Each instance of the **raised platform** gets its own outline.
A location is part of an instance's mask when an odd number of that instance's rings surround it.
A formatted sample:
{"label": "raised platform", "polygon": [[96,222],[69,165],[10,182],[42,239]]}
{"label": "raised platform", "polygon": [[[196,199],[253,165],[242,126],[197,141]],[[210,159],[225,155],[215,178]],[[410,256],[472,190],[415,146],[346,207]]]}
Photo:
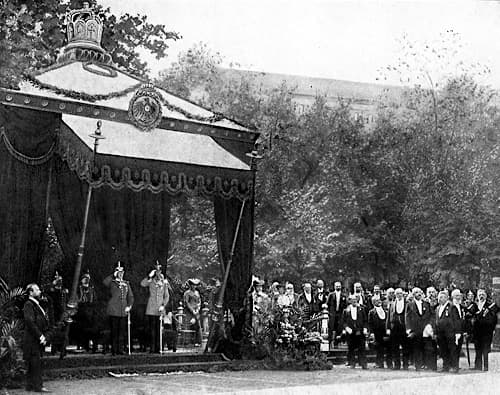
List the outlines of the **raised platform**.
{"label": "raised platform", "polygon": [[[199,350],[189,349],[174,353],[169,351],[161,355],[135,352],[130,355],[122,355],[112,356],[108,354],[97,353],[93,354],[87,353],[69,353],[62,361],[58,355],[44,357],[42,362],[45,379],[72,378],[90,378],[105,377],[112,374],[136,373],[140,374],[151,373],[163,373],[179,371],[189,372],[198,371],[214,372],[225,370],[237,370],[246,364],[254,365],[256,361],[230,361],[221,354],[217,353],[204,353]],[[336,365],[345,364],[347,360],[347,349],[344,345],[328,352],[327,359]],[[367,349],[367,362],[375,362],[375,352]]]}
{"label": "raised platform", "polygon": [[176,352],[178,353],[168,352],[164,354],[134,353],[130,355],[122,355],[112,356],[108,354],[69,354],[62,360],[57,356],[49,356],[42,359],[44,377],[48,379],[76,377],[80,378],[101,377],[107,376],[111,373],[117,374],[126,373],[163,373],[177,371],[219,371],[228,368],[231,363],[222,354],[210,353]]}

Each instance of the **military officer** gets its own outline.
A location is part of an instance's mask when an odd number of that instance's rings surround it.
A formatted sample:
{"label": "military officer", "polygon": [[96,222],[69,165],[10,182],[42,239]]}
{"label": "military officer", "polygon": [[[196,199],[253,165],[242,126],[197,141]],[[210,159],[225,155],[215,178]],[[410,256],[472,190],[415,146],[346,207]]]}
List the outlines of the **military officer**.
{"label": "military officer", "polygon": [[157,261],[154,269],[140,283],[141,287],[148,288],[149,292],[149,296],[146,309],[146,315],[148,319],[148,324],[150,332],[150,353],[160,353],[160,343],[159,339],[160,335],[160,317],[164,314],[166,306],[169,300],[169,295],[168,282],[163,275],[161,271],[161,266],[158,261]]}
{"label": "military officer", "polygon": [[125,331],[126,318],[130,311],[134,302],[134,297],[132,289],[128,281],[124,281],[124,269],[118,261],[118,265],[115,269],[114,273],[103,280],[103,284],[110,289],[111,296],[108,302],[107,309],[107,315],[109,316],[111,343],[112,349],[112,355],[123,354],[122,344]]}

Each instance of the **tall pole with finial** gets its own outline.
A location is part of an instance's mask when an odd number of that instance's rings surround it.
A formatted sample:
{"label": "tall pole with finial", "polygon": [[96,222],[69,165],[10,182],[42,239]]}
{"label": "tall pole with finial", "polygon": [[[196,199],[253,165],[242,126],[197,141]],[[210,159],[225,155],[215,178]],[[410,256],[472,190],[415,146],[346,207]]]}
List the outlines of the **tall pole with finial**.
{"label": "tall pole with finial", "polygon": [[230,252],[226,267],[225,267],[223,280],[215,307],[215,311],[213,315],[212,314],[213,320],[210,330],[206,347],[205,352],[211,352],[215,351],[219,339],[218,338],[224,324],[224,298],[235,251],[237,239],[238,239],[242,219],[245,207],[249,199],[254,199],[256,164],[256,160],[262,158],[255,149],[251,152],[246,154],[250,159],[250,168],[253,173],[253,186],[249,197],[245,198],[242,203],[233,238]]}
{"label": "tall pole with finial", "polygon": [[[76,311],[78,306],[77,291],[84,253],[89,213],[93,187],[92,186],[92,177],[96,167],[97,148],[100,140],[105,139],[101,132],[102,122],[103,121],[99,120],[95,132],[89,135],[94,139],[94,144],[92,162],[92,168],[89,177],[90,177],[88,187],[84,216],[81,238],[76,262],[74,272],[72,285],[69,300],[67,306],[68,311],[72,312],[72,316]],[[61,358],[63,358],[65,354],[65,350],[69,332],[69,325],[72,321],[69,315],[66,320],[67,322],[64,348],[61,351]]]}

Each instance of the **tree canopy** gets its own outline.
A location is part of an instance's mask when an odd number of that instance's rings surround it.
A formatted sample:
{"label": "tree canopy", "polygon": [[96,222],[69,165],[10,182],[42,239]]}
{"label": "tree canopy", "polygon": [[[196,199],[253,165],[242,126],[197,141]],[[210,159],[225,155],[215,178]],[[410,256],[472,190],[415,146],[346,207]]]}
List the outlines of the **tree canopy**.
{"label": "tree canopy", "polygon": [[[292,98],[295,87],[283,83],[268,91],[250,76],[228,79],[220,69],[222,57],[200,43],[178,57],[178,61],[160,75],[159,84],[256,128],[262,133],[260,144],[264,157],[259,166],[256,201],[255,273],[269,280],[289,280],[297,282],[322,278],[328,281],[360,279],[369,283],[404,285],[410,283],[446,285],[453,282],[466,287],[488,284],[490,276],[499,268],[498,239],[499,214],[497,204],[499,193],[496,170],[498,162],[498,124],[500,120],[494,92],[476,82],[478,70],[462,68],[458,74],[432,79],[431,71],[421,67],[412,69],[412,78],[421,75],[425,84],[418,79],[413,87],[408,87],[397,100],[380,97],[376,126],[369,130],[352,116],[349,102],[341,99],[335,108],[329,107],[321,94],[304,113],[299,114]],[[200,237],[207,232],[195,226],[190,229]],[[195,242],[189,231],[181,245]],[[401,64],[391,68],[402,74]],[[188,222],[198,220],[195,214]],[[452,55],[440,51],[440,56]]]}
{"label": "tree canopy", "polygon": [[[83,2],[76,0],[54,0],[36,1],[2,0],[0,10],[0,55],[0,86],[15,87],[24,74],[54,63],[59,49],[63,47],[66,39],[64,21],[65,14],[70,9],[81,8]],[[94,4],[94,9],[104,18],[104,28],[102,40],[102,45],[111,55],[115,63],[140,76],[144,76],[148,74],[147,64],[140,59],[138,49],[142,47],[154,54],[158,58],[166,57],[169,42],[180,38],[179,33],[168,31],[164,25],[157,25],[149,23],[146,16],[125,14],[117,17],[109,8],[104,8],[98,4]]]}

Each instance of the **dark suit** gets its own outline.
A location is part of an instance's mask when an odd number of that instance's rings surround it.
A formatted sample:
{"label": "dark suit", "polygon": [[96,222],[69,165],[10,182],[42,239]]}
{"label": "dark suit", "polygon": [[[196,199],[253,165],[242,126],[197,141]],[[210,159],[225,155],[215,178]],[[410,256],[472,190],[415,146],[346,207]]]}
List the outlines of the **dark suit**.
{"label": "dark suit", "polygon": [[387,312],[385,310],[385,314],[382,319],[379,316],[374,306],[374,308],[368,312],[368,324],[370,331],[374,336],[375,343],[376,357],[376,366],[384,368],[384,352],[388,368],[392,368],[392,362],[390,348],[390,344],[386,336],[386,328]]}
{"label": "dark suit", "polygon": [[308,301],[304,293],[303,293],[301,294],[300,294],[297,301],[297,305],[299,309],[301,316],[302,320],[309,320],[311,317],[313,313],[314,306],[314,302],[312,294],[310,296],[310,301]]}
{"label": "dark suit", "polygon": [[448,301],[442,311],[441,315],[439,314],[441,306],[439,304],[436,308],[436,324],[435,322],[437,341],[440,353],[443,360],[443,370],[446,371],[450,369],[458,369],[457,363],[458,361],[456,356],[457,348],[455,341],[455,335],[460,334],[461,328],[461,323],[457,308]]}
{"label": "dark suit", "polygon": [[313,313],[318,313],[322,311],[322,306],[327,303],[328,295],[328,294],[325,289],[323,289],[321,294],[319,294],[317,290],[314,294],[314,298]]}
{"label": "dark suit", "polygon": [[364,368],[366,368],[365,341],[365,336],[363,331],[368,329],[367,315],[364,308],[357,306],[357,316],[355,321],[352,317],[350,309],[354,307],[351,306],[345,309],[342,316],[342,325],[343,329],[350,328],[353,332],[349,334],[346,330],[346,336],[348,347],[347,359],[351,367],[355,367],[355,356],[356,350],[358,355],[358,363]]}
{"label": "dark suit", "polygon": [[113,355],[122,353],[122,347],[127,317],[125,310],[126,306],[132,306],[134,302],[134,298],[132,290],[128,281],[124,281],[120,282],[112,278],[112,276],[109,276],[103,280],[103,284],[110,289],[111,297],[108,302],[107,309],[107,315],[109,316],[112,353]]}
{"label": "dark suit", "polygon": [[395,301],[389,304],[386,326],[390,331],[391,355],[394,366],[397,370],[401,368],[401,356],[400,347],[402,352],[402,356],[403,370],[408,368],[410,348],[409,340],[406,334],[405,319],[405,315],[406,301],[403,300],[403,307],[401,312],[397,313]]}
{"label": "dark suit", "polygon": [[493,337],[493,333],[497,324],[497,314],[498,308],[495,303],[485,302],[483,307],[479,310],[477,305],[473,311],[473,315],[472,332],[476,355],[475,360],[475,369],[488,371],[488,355],[491,350],[491,345]]}
{"label": "dark suit", "polygon": [[461,305],[460,306],[454,305],[454,306],[457,310],[457,314],[459,322],[457,324],[461,336],[459,340],[458,341],[458,345],[456,345],[456,351],[455,356],[456,360],[454,365],[458,368],[459,368],[459,361],[464,339],[464,335],[467,331],[466,311],[464,307]]}
{"label": "dark suit", "polygon": [[27,382],[26,386],[28,390],[40,391],[42,387],[41,355],[43,351],[43,347],[40,342],[40,338],[42,335],[46,336],[48,331],[49,324],[47,315],[41,308],[39,304],[29,298],[24,305],[23,311],[25,326],[23,341],[23,356],[27,366],[26,378]]}
{"label": "dark suit", "polygon": [[347,306],[347,299],[345,295],[340,291],[340,298],[337,309],[337,299],[335,290],[328,295],[327,301],[327,305],[329,316],[329,342],[334,342],[334,345],[338,345],[337,344],[336,336],[339,336],[342,329],[342,315]]}
{"label": "dark suit", "polygon": [[419,311],[415,301],[412,301],[406,304],[405,313],[405,327],[410,339],[410,346],[416,370],[420,370],[423,364],[424,347],[423,336],[423,331],[426,325],[430,324],[432,321],[431,309],[429,303],[422,300],[422,309],[421,314]]}

